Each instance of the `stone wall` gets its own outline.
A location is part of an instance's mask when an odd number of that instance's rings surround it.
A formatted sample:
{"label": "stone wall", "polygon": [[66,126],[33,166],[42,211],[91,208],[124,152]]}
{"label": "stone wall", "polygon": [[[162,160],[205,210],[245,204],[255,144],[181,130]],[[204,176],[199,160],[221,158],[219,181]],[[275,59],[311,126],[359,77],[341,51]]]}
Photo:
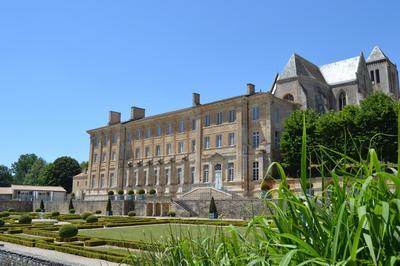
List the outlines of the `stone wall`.
{"label": "stone wall", "polygon": [[8,251],[0,249],[0,265],[4,265],[5,266],[9,265],[16,266],[27,266],[25,265],[34,266],[61,266],[65,264],[56,263],[31,256],[29,256],[23,255]]}
{"label": "stone wall", "polygon": [[33,210],[33,205],[32,201],[21,201],[5,200],[7,201],[1,200],[0,203],[0,211],[5,211],[10,208],[13,208],[15,211],[20,212],[32,212]]}

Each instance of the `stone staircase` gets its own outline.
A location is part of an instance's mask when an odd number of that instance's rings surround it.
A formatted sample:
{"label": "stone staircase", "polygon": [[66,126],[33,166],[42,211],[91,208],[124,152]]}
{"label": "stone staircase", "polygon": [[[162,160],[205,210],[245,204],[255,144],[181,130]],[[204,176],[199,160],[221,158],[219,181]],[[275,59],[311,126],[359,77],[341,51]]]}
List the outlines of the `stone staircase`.
{"label": "stone staircase", "polygon": [[192,208],[187,205],[183,200],[172,200],[172,201],[175,205],[176,208],[180,208],[187,212],[189,217],[196,217],[200,216],[196,212],[192,210]]}

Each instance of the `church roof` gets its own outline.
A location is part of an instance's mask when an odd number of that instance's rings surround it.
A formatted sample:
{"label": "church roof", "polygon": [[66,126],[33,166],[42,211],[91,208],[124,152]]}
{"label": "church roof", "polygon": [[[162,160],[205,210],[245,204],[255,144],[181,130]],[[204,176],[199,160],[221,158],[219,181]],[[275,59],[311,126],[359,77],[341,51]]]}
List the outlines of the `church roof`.
{"label": "church roof", "polygon": [[293,54],[290,58],[284,69],[281,73],[278,78],[278,80],[288,79],[289,78],[301,76],[306,76],[317,79],[323,82],[325,82],[324,78],[321,73],[318,67],[312,63],[307,60],[296,54]]}
{"label": "church roof", "polygon": [[336,62],[329,64],[323,65],[319,68],[326,81],[330,85],[335,85],[333,84],[343,83],[351,81],[356,80],[356,73],[358,69],[360,62],[361,56],[355,57]]}
{"label": "church roof", "polygon": [[367,62],[379,61],[380,60],[388,59],[388,58],[378,46],[375,46],[371,52],[367,59]]}

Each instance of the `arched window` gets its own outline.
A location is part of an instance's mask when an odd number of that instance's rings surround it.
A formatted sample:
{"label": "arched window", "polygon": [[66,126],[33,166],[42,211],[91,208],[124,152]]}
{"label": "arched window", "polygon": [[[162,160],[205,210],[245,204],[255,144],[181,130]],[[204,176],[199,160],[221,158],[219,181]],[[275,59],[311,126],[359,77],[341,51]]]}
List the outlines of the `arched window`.
{"label": "arched window", "polygon": [[282,98],[289,101],[294,101],[294,96],[291,94],[287,94]]}
{"label": "arched window", "polygon": [[339,110],[342,110],[346,105],[346,95],[344,91],[343,91],[341,92],[340,92],[338,100],[338,106]]}

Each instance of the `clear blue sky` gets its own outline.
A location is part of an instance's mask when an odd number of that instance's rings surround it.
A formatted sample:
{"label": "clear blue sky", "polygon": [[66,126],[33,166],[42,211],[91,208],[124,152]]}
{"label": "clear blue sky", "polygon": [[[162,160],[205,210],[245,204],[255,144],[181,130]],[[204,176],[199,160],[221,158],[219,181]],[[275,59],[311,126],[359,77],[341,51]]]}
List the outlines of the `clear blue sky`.
{"label": "clear blue sky", "polygon": [[134,105],[146,108],[146,113],[150,115],[190,106],[192,91],[200,92],[202,103],[245,93],[245,83],[253,82],[257,89],[268,90],[276,73],[281,71],[292,53],[296,52],[318,65],[358,55],[362,50],[366,55],[377,43],[394,62],[400,63],[399,26],[400,1],[204,1],[87,1],[30,1],[0,1],[0,163],[9,166],[23,153],[35,153],[50,162],[59,156],[68,155],[80,161],[88,159],[89,148],[86,130],[107,124],[108,110],[122,111],[124,120],[128,118],[130,107]]}

